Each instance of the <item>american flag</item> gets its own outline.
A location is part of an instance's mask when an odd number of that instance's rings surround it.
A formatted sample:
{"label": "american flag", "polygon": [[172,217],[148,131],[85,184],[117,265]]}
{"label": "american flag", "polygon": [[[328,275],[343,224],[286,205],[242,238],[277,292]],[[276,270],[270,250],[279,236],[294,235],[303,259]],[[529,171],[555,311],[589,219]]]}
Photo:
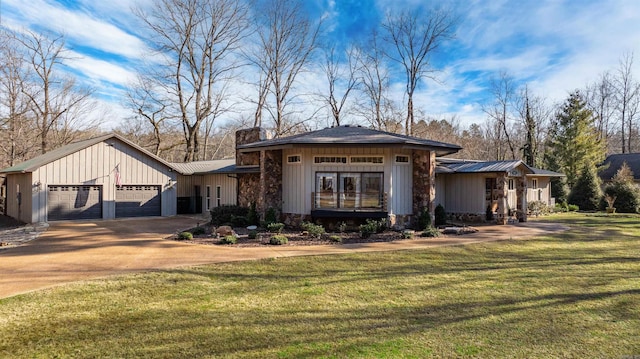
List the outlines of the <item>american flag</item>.
{"label": "american flag", "polygon": [[119,166],[118,164],[115,168],[115,182],[117,187],[121,187],[122,186],[120,173]]}

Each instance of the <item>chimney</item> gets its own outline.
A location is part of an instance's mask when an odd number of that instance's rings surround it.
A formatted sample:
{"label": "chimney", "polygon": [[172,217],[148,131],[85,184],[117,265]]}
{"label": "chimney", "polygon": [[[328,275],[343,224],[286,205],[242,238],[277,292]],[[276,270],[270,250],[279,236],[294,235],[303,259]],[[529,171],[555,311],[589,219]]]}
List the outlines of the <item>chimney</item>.
{"label": "chimney", "polygon": [[263,141],[266,139],[266,132],[263,128],[259,127],[252,127],[254,128],[243,129],[236,131],[235,137],[236,143],[236,166],[259,166],[259,160],[260,156],[259,152],[240,153],[237,149],[238,146],[256,142]]}

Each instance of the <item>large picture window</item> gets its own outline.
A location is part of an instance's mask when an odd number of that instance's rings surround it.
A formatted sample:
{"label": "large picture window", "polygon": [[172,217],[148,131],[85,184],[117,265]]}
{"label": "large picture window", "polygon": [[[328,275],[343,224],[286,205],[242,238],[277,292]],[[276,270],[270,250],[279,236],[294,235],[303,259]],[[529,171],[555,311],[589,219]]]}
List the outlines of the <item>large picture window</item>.
{"label": "large picture window", "polygon": [[383,205],[383,173],[379,172],[316,172],[316,179],[315,208],[332,209],[381,209]]}

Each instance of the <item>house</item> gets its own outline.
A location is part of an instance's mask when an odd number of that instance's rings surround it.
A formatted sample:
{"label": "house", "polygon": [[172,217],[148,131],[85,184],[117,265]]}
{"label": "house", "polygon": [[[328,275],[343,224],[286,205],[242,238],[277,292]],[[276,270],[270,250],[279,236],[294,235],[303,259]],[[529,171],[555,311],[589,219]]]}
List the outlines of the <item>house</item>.
{"label": "house", "polygon": [[356,126],[338,126],[271,140],[260,127],[236,131],[236,159],[182,163],[168,163],[118,135],[113,134],[71,144],[1,171],[6,177],[6,209],[8,215],[26,222],[39,222],[69,219],[102,219],[143,216],[167,216],[186,213],[206,214],[212,208],[225,205],[256,206],[260,214],[272,208],[285,224],[296,226],[303,221],[343,221],[385,218],[393,225],[406,226],[425,209],[434,214],[435,205],[442,204],[450,217],[470,221],[484,221],[488,207],[500,223],[505,223],[508,216],[516,215],[525,221],[528,202],[540,201],[553,206],[549,179],[562,174],[532,168],[520,161],[474,161],[444,158],[462,149],[457,145],[417,138]]}
{"label": "house", "polygon": [[600,167],[603,169],[598,173],[604,185],[609,182],[610,182],[625,162],[634,174],[634,180],[637,185],[640,186],[640,153],[626,153],[624,154],[613,154],[608,156]]}
{"label": "house", "polygon": [[413,216],[428,208],[433,214],[435,194],[435,158],[457,152],[462,148],[456,145],[385,132],[362,127],[349,125],[328,128],[287,137],[272,139],[267,139],[262,129],[256,128],[238,131],[236,135],[236,168],[252,172],[238,173],[238,188],[237,203],[243,207],[255,203],[260,212],[271,208],[276,210],[286,224],[296,225],[305,220],[376,218],[389,218],[391,224],[407,225]]}
{"label": "house", "polygon": [[6,178],[6,214],[27,223],[44,222],[55,220],[78,219],[103,219],[145,216],[168,216],[176,214],[176,193],[175,188],[177,174],[170,164],[120,136],[115,134],[110,134],[70,144],[0,171]]}
{"label": "house", "polygon": [[498,223],[505,223],[509,217],[516,217],[522,221],[526,221],[528,202],[540,201],[550,206],[555,205],[554,200],[551,196],[550,178],[564,176],[559,173],[530,167],[520,160],[504,161],[478,161],[443,158],[438,158],[436,173],[436,195],[435,202],[442,205],[450,217],[468,222],[479,222],[485,220],[489,210]]}

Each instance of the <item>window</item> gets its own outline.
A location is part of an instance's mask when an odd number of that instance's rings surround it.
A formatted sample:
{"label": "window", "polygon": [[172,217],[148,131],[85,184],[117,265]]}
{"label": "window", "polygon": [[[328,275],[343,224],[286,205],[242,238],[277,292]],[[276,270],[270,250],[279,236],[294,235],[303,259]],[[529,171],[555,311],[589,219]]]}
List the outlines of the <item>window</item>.
{"label": "window", "polygon": [[331,164],[336,163],[346,164],[347,162],[347,157],[341,156],[317,156],[315,157],[314,158],[314,163],[318,164],[329,163]]}
{"label": "window", "polygon": [[509,179],[508,182],[508,190],[515,190],[515,183],[514,179]]}
{"label": "window", "polygon": [[301,155],[292,155],[287,157],[287,163],[301,163]]}
{"label": "window", "polygon": [[379,172],[316,172],[316,183],[315,187],[316,191],[314,199],[316,208],[333,209],[331,208],[354,209],[360,209],[364,208],[373,209],[377,208],[381,209],[383,205],[383,173]]}
{"label": "window", "polygon": [[536,179],[532,179],[532,188],[534,189],[538,188],[538,180]]}
{"label": "window", "polygon": [[209,211],[211,208],[211,188],[210,186],[206,186],[206,194],[205,207],[206,211]]}
{"label": "window", "polygon": [[408,164],[409,162],[409,156],[405,155],[396,155],[395,158],[395,163],[400,164]]}
{"label": "window", "polygon": [[221,186],[216,186],[216,206],[219,207],[221,206]]}
{"label": "window", "polygon": [[383,164],[383,157],[381,156],[352,156],[349,161],[353,164],[369,163],[374,164]]}

